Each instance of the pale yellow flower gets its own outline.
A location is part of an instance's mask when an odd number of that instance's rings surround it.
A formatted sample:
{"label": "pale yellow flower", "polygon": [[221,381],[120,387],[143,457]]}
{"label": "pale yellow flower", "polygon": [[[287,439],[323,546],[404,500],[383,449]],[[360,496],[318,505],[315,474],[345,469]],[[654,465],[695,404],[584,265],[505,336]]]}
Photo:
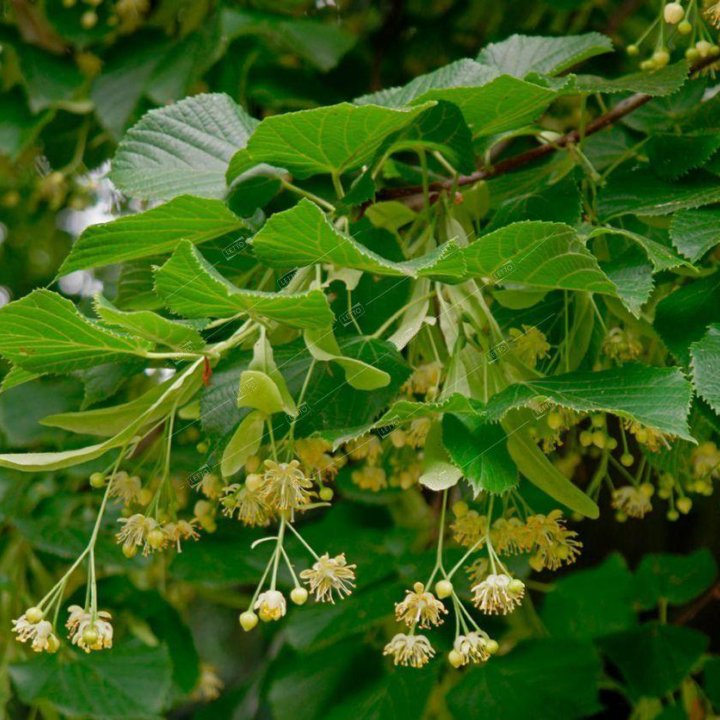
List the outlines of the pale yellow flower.
{"label": "pale yellow flower", "polygon": [[120,499],[125,506],[139,501],[142,488],[142,484],[139,476],[131,476],[126,472],[120,471],[111,479],[110,483],[109,496]]}
{"label": "pale yellow flower", "polygon": [[247,483],[241,485],[236,483],[227,487],[221,502],[223,506],[223,513],[230,518],[237,512],[237,517],[244,525],[254,527],[264,527],[270,524],[273,514],[272,510],[259,491],[249,487]]}
{"label": "pale yellow flower", "polygon": [[317,601],[334,603],[333,591],[335,591],[340,599],[350,595],[354,586],[356,565],[347,565],[344,553],[332,558],[326,553],[318,558],[311,568],[300,572],[300,578],[307,584]]}
{"label": "pale yellow flower", "polygon": [[270,590],[260,594],[257,599],[254,605],[254,609],[258,610],[258,614],[264,622],[275,621],[279,620],[286,614],[287,608],[286,601],[282,593],[276,590]]}
{"label": "pale yellow flower", "polygon": [[385,469],[371,465],[366,465],[351,473],[352,482],[361,489],[377,492],[387,487],[387,478]]}
{"label": "pale yellow flower", "polygon": [[258,491],[262,499],[275,510],[282,512],[299,508],[309,503],[312,497],[311,489],[313,485],[300,468],[299,460],[293,460],[289,463],[280,463],[270,460],[265,460],[266,469],[263,478],[263,482]]}
{"label": "pale yellow flower", "polygon": [[389,655],[393,656],[394,664],[416,668],[422,668],[434,656],[435,652],[427,638],[421,635],[408,635],[401,633],[395,635],[389,643],[384,648],[383,655]]}
{"label": "pale yellow flower", "polygon": [[453,648],[457,655],[459,661],[458,666],[465,665],[472,663],[481,663],[485,662],[489,659],[496,644],[485,633],[481,633],[477,631],[473,631],[465,635],[461,635],[457,636],[453,644]]}
{"label": "pale yellow flower", "polygon": [[652,496],[651,485],[647,488],[628,485],[614,490],[612,496],[612,507],[629,517],[640,519],[653,510],[650,498]]}
{"label": "pale yellow flower", "polygon": [[52,653],[56,652],[59,647],[59,641],[54,632],[53,626],[49,621],[42,619],[33,622],[34,617],[28,618],[28,611],[16,619],[12,620],[12,631],[17,634],[17,640],[24,643],[30,641],[33,652],[48,652]]}
{"label": "pale yellow flower", "polygon": [[642,344],[635,334],[628,330],[622,329],[618,327],[614,327],[609,332],[603,341],[602,348],[603,353],[609,358],[623,362],[633,360],[639,357],[643,350]]}
{"label": "pale yellow flower", "polygon": [[88,653],[94,650],[100,650],[112,647],[113,639],[113,628],[111,624],[111,614],[106,611],[98,611],[93,618],[93,613],[77,605],[73,605],[68,608],[69,616],[66,625],[69,637],[73,643]]}
{"label": "pale yellow flower", "polygon": [[175,544],[178,552],[182,552],[181,541],[193,540],[197,541],[200,536],[197,528],[199,521],[195,518],[189,521],[185,520],[179,520],[175,522],[166,523],[162,528],[168,539],[168,541]]}
{"label": "pale yellow flower", "polygon": [[352,460],[357,461],[367,459],[368,463],[372,465],[376,465],[382,454],[382,444],[379,438],[375,435],[370,434],[366,436],[354,439],[348,442],[345,447],[347,453]]}
{"label": "pale yellow flower", "polygon": [[484,580],[472,588],[474,604],[483,612],[487,614],[508,614],[520,605],[525,592],[525,587],[521,580],[515,579],[504,573],[488,575]]}
{"label": "pale yellow flower", "polygon": [[442,615],[448,612],[443,603],[431,592],[426,590],[423,583],[414,583],[413,590],[406,590],[406,596],[402,602],[395,604],[396,621],[406,623],[410,628],[417,624],[422,628],[428,628],[433,625],[440,625],[443,621]]}
{"label": "pale yellow flower", "polygon": [[534,368],[539,360],[547,357],[551,346],[547,341],[545,334],[533,326],[523,325],[521,329],[515,328],[511,328],[509,332],[512,348],[519,360],[530,368]]}
{"label": "pale yellow flower", "polygon": [[123,552],[129,557],[135,553],[138,547],[143,547],[143,554],[146,555],[153,549],[148,541],[148,538],[152,532],[159,529],[159,524],[154,518],[146,516],[140,513],[136,513],[127,518],[121,518],[117,521],[123,525],[122,529],[116,535],[117,542],[123,545]]}
{"label": "pale yellow flower", "polygon": [[538,514],[530,516],[526,519],[525,531],[526,535],[525,542],[529,549],[534,547],[536,551],[530,561],[530,565],[537,571],[544,569],[557,570],[561,565],[573,563],[579,555],[583,544],[577,539],[577,532],[565,528],[563,516],[560,510],[553,510],[547,515]]}

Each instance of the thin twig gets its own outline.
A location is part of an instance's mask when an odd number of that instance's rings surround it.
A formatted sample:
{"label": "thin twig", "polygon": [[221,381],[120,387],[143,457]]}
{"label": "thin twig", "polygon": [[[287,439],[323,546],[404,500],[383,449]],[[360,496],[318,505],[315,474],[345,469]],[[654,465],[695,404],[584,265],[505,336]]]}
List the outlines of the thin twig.
{"label": "thin twig", "polygon": [[[429,183],[429,192],[434,196],[455,186],[466,186],[516,170],[566,147],[576,144],[580,139],[580,131],[575,129],[562,136],[554,142],[541,145],[498,162],[492,166],[478,170],[468,175],[461,175],[455,178]],[[635,93],[617,104],[612,109],[585,125],[583,137],[587,137],[610,126],[653,99],[651,95],[644,93]],[[409,198],[423,193],[422,186],[415,185],[406,187],[384,188],[377,193],[375,201]],[[709,57],[701,60],[690,69],[690,76],[694,75],[719,60],[715,57]]]}

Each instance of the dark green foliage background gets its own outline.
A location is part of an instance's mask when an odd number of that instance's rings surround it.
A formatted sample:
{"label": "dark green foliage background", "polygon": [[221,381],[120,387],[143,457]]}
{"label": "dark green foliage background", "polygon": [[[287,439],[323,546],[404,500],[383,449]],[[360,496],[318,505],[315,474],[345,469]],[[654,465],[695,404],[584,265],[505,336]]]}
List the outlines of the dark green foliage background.
{"label": "dark green foliage background", "polygon": [[[617,524],[609,511],[580,527],[585,552],[536,609],[527,603],[515,620],[529,638],[487,665],[448,677],[439,661],[420,671],[392,670],[380,657],[396,599],[431,561],[429,510],[416,496],[395,491],[362,493],[342,473],[337,483],[346,501],[306,527],[308,539],[320,538],[330,552],[347,551],[357,563],[360,588],[348,603],[293,612],[283,625],[242,636],[236,618],[267,557],[246,550],[256,534],[229,522],[173,559],[168,572],[179,585],[168,603],[142,560],[122,561],[109,533],[117,517],[110,517],[96,556],[107,572],[100,592],[123,629],[113,652],[94,654],[57,669],[55,657],[24,657],[8,639],[7,624],[0,633],[0,704],[11,718],[39,717],[120,718],[277,718],[341,720],[348,718],[535,718],[628,717],[630,703],[675,692],[706,651],[720,653],[718,603],[696,603],[716,582],[715,560],[720,554],[717,497],[698,504],[692,515],[670,524],[657,512],[639,524]],[[258,3],[160,0],[137,31],[117,38],[102,21],[89,32],[80,27],[81,8],[64,9],[60,0],[18,1],[4,4],[0,21],[0,221],[0,284],[14,300],[51,283],[70,246],[72,237],[57,226],[58,214],[80,194],[73,177],[110,159],[121,136],[146,110],[203,91],[227,93],[254,117],[343,101],[407,81],[514,33],[565,35],[599,30],[622,47],[638,35],[655,12],[654,4],[623,0],[485,1],[441,0],[352,1],[321,9],[303,0]],[[29,477],[0,471],[0,551],[13,545],[22,560],[0,564],[0,599],[7,610],[18,592],[26,602],[25,564],[34,563],[51,574],[77,555],[92,524],[92,504],[79,489],[94,466]],[[136,370],[128,366],[88,383],[87,374],[22,386],[0,396],[0,447],[7,450],[67,448],[69,434],[36,424],[43,416],[77,408],[84,396],[106,397]],[[670,351],[679,352],[697,337],[686,337],[687,319],[699,313],[692,299],[658,309],[658,328],[666,327]],[[679,101],[659,101],[632,116],[627,124],[642,132],[669,124],[697,100],[685,93]],[[68,189],[55,207],[39,194],[38,148],[51,168],[68,168]],[[190,696],[200,673],[199,657],[213,664],[227,686],[219,700],[205,707]],[[202,400],[210,408],[225,385],[234,388],[246,359],[239,353],[216,368],[215,384]],[[612,78],[636,68],[621,52],[588,61],[582,71]],[[716,654],[697,677],[720,713],[720,661]],[[324,418],[309,417],[301,435],[321,428],[310,425],[363,400],[350,394],[329,400]],[[221,438],[238,423],[240,410],[228,417],[207,415],[204,431]],[[97,77],[83,76],[73,59],[80,51],[93,53],[103,64]],[[545,217],[529,196],[502,210],[511,217]],[[196,470],[197,456],[189,445],[177,458],[179,472]],[[610,141],[588,143],[586,150],[600,169]],[[558,132],[574,127],[573,107],[562,108],[554,120]],[[660,710],[647,700],[647,718],[685,718],[684,711]],[[515,196],[522,178],[511,176],[494,181]],[[372,347],[352,348],[353,340],[342,342],[347,354],[372,357]],[[364,329],[371,333],[383,320],[379,313],[363,318]],[[670,625],[656,623],[658,603],[668,609]],[[360,285],[357,298],[371,297],[379,288]],[[376,241],[388,259],[394,256],[380,233]],[[580,208],[567,206],[567,222],[576,222]],[[118,282],[110,271],[99,273],[108,287]],[[386,398],[376,395],[377,407],[365,407],[369,420]],[[662,138],[646,151],[662,155]],[[300,383],[306,367],[289,369]],[[392,389],[405,380],[398,365]],[[451,647],[449,633],[440,642],[443,653]]]}

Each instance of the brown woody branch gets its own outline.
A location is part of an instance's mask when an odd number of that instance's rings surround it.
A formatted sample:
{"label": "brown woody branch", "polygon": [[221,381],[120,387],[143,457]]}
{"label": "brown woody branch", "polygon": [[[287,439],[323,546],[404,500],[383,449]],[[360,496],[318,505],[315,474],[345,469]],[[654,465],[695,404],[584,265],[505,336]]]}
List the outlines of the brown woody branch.
{"label": "brown woody branch", "polygon": [[[635,93],[617,104],[610,110],[587,124],[582,132],[578,129],[572,130],[551,143],[544,144],[505,159],[485,168],[480,169],[468,175],[461,175],[453,179],[438,181],[428,184],[431,196],[460,187],[474,184],[521,168],[533,162],[579,142],[581,138],[589,136],[612,125],[651,100],[653,96],[643,93]],[[376,196],[376,201],[408,198],[422,195],[423,190],[422,185],[381,189]],[[690,69],[690,76],[695,75],[705,68],[718,61],[718,57],[709,57],[701,60]]]}

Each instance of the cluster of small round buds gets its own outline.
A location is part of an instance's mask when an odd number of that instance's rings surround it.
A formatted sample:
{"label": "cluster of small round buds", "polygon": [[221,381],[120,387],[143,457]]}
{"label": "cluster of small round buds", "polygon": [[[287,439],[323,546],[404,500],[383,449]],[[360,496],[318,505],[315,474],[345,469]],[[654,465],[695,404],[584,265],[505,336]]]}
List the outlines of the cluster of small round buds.
{"label": "cluster of small round buds", "polygon": [[710,57],[716,57],[720,56],[720,47],[706,40],[699,40],[694,47],[687,48],[685,55],[688,60],[693,61]]}
{"label": "cluster of small round buds", "polygon": [[618,444],[616,439],[608,435],[603,430],[588,431],[590,430],[585,430],[580,433],[579,438],[580,444],[584,447],[594,446],[600,449],[614,450]]}

